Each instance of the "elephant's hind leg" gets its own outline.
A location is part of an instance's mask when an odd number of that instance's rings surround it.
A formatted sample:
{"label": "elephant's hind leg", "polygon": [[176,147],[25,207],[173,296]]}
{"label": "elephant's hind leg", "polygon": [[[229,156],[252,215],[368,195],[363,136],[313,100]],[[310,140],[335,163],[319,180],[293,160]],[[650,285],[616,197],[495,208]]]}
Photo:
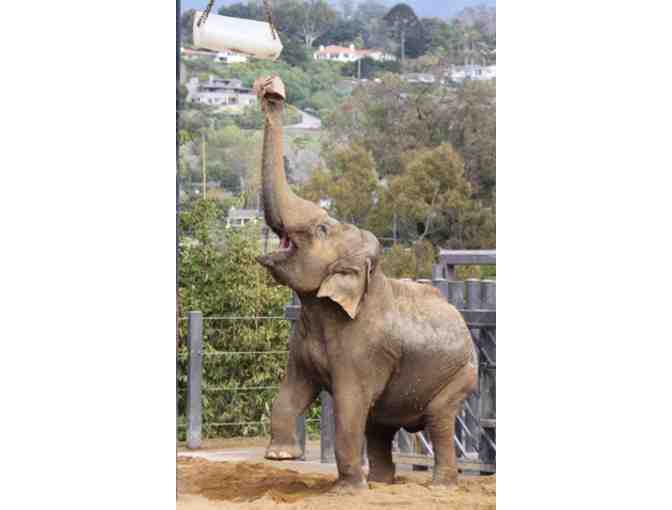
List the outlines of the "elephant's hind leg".
{"label": "elephant's hind leg", "polygon": [[458,474],[456,456],[453,439],[456,416],[468,394],[475,390],[476,370],[473,365],[466,365],[457,375],[430,403],[427,410],[427,425],[433,445],[435,461],[432,484],[436,485],[451,486],[456,485]]}
{"label": "elephant's hind leg", "polygon": [[435,417],[429,421],[428,426],[434,452],[435,461],[432,484],[436,485],[451,486],[456,484],[458,474],[455,450],[453,442],[454,428],[455,417],[458,409],[452,408],[446,411],[444,415]]}
{"label": "elephant's hind leg", "polygon": [[387,483],[393,483],[395,472],[395,466],[392,459],[392,443],[394,436],[398,429],[393,427],[371,424],[367,424],[366,431],[367,450],[369,461],[369,472],[368,481]]}

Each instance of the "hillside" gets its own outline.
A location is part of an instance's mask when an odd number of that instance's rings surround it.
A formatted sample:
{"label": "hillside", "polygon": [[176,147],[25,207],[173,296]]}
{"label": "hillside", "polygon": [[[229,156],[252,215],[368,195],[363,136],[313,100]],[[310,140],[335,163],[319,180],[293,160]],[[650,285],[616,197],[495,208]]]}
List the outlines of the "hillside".
{"label": "hillside", "polygon": [[[458,14],[463,8],[481,5],[496,6],[496,0],[455,0],[442,2],[434,0],[406,0],[406,3],[412,7],[418,16],[423,17],[436,17],[449,18]],[[182,0],[182,9],[185,10],[192,8],[202,10],[208,4],[207,0]],[[215,8],[236,3],[241,3],[241,0],[217,0],[215,3]],[[391,7],[399,2],[392,0],[377,0],[381,3]],[[329,0],[329,3],[335,6],[339,6],[341,0]],[[243,4],[248,0],[242,0]]]}

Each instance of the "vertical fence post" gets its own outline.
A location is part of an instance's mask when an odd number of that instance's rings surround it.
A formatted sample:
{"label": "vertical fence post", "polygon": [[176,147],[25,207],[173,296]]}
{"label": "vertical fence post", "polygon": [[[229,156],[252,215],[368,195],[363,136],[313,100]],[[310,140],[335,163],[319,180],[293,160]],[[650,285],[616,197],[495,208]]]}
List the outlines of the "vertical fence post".
{"label": "vertical fence post", "polygon": [[448,281],[442,278],[434,278],[432,281],[432,285],[439,290],[444,298],[449,301]]}
{"label": "vertical fence post", "polygon": [[333,403],[333,399],[326,391],[322,391],[320,395],[321,405],[320,434],[320,457],[322,463],[335,463],[335,425]]}
{"label": "vertical fence post", "polygon": [[496,282],[493,280],[482,280],[481,284],[482,286],[482,308],[489,310],[496,310]]}
{"label": "vertical fence post", "polygon": [[[446,276],[445,286],[448,302],[458,309],[463,309],[465,302],[465,281],[454,281],[454,274],[452,279]],[[462,426],[456,418],[455,423],[455,437],[460,443],[464,444],[464,432]],[[460,418],[465,416],[464,410],[460,410]],[[461,451],[458,450],[458,455],[461,456]]]}
{"label": "vertical fence post", "polygon": [[[472,393],[466,401],[471,411],[465,414],[465,423],[467,428],[470,433],[466,438],[466,449],[468,453],[474,454],[478,455],[479,450],[480,428],[480,399],[478,393]],[[465,281],[466,293],[466,299],[465,308],[470,310],[481,309],[482,299],[482,295],[481,282],[477,279],[468,279]],[[474,341],[478,346],[480,343],[480,330],[473,328],[471,332]]]}
{"label": "vertical fence post", "polygon": [[187,447],[191,449],[199,448],[201,445],[202,433],[202,361],[203,339],[203,321],[202,312],[198,311],[190,311],[188,315],[188,348],[189,352],[188,363],[187,394],[186,406],[187,408],[187,431],[186,435],[187,443]]}
{"label": "vertical fence post", "polygon": [[[483,358],[479,364],[479,377],[480,411],[483,428],[493,442],[496,442],[496,367]],[[481,350],[485,352],[490,360],[496,363],[496,344],[495,340],[496,328],[493,324],[481,331]],[[483,309],[496,310],[496,282],[492,280],[484,280],[482,283]],[[482,438],[479,450],[479,460],[485,464],[495,464],[496,453],[488,441]]]}
{"label": "vertical fence post", "polygon": [[464,308],[465,302],[465,281],[447,281],[446,283],[448,294],[448,301],[454,306],[459,309]]}

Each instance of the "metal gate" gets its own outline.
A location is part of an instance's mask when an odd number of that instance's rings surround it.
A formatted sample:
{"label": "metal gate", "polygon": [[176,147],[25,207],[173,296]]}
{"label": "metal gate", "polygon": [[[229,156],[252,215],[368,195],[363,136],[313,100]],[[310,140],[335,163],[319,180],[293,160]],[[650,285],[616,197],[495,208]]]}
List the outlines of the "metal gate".
{"label": "metal gate", "polygon": [[[450,281],[443,279],[419,281],[437,287],[450,303],[460,310],[470,330],[478,351],[479,363],[479,378],[478,391],[468,398],[461,413],[456,419],[454,440],[460,469],[466,472],[495,473],[496,459],[496,332],[495,282],[491,280]],[[186,375],[184,417],[177,425],[186,428],[187,446],[197,449],[201,443],[203,420],[202,400],[205,392],[232,392],[263,391],[269,407],[277,389],[276,385],[225,386],[213,387],[203,383],[203,358],[213,357],[287,355],[287,350],[243,351],[214,351],[206,349],[203,342],[203,318],[200,312],[189,312],[188,352],[184,352],[186,359]],[[425,433],[410,434],[402,430],[395,437],[393,457],[396,464],[412,464],[418,470],[434,464],[431,440]],[[335,436],[332,400],[328,393],[322,392],[321,397],[320,436],[322,462],[335,462],[334,443]],[[284,317],[229,317],[205,318],[205,320],[279,321],[288,320],[294,327],[294,322],[298,317],[300,305],[296,297],[293,303],[287,306]],[[268,432],[268,415],[253,421],[238,420],[223,422],[212,421],[204,425],[211,427],[224,427],[257,426],[262,435]],[[297,421],[297,432],[305,449],[305,432],[306,422],[319,421],[314,418],[301,417]]]}

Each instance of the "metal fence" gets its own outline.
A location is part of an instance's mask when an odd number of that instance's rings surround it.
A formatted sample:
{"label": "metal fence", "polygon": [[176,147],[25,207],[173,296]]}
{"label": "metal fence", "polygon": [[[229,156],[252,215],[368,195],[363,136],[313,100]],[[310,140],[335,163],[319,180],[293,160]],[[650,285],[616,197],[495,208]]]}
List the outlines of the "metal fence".
{"label": "metal fence", "polygon": [[[215,358],[222,360],[250,358],[259,363],[269,363],[269,357],[281,357],[284,366],[287,354],[286,345],[286,332],[282,337],[284,349],[242,350],[213,350],[204,339],[204,321],[254,321],[257,325],[264,321],[289,321],[293,328],[299,313],[300,305],[295,296],[293,303],[287,306],[284,316],[252,317],[204,317],[197,310],[188,314],[188,335],[187,349],[181,355],[186,364],[186,380],[182,390],[186,395],[182,418],[178,415],[178,428],[186,429],[186,440],[188,448],[199,448],[205,427],[209,436],[224,435],[210,431],[226,428],[248,431],[245,427],[256,427],[261,436],[268,434],[270,427],[270,408],[282,373],[277,374],[274,384],[254,384],[240,385],[238,380],[219,386],[203,380],[204,360]],[[457,417],[454,440],[460,468],[464,471],[491,473],[495,471],[496,461],[496,323],[495,282],[488,280],[451,281],[442,279],[420,281],[437,287],[451,304],[460,310],[472,334],[479,356],[479,390],[468,398],[461,414]],[[235,419],[222,421],[212,420],[203,421],[203,400],[214,394],[221,399],[224,394],[240,395],[246,393],[254,393],[264,401],[265,414],[256,420]],[[412,465],[419,469],[433,465],[432,439],[422,432],[411,434],[401,430],[395,439],[393,456],[395,463]],[[297,434],[305,451],[306,425],[319,423],[322,462],[335,462],[334,442],[335,435],[332,398],[323,391],[320,396],[321,410],[318,417],[297,419]]]}
{"label": "metal fence", "polygon": [[[495,281],[471,279],[464,281],[451,281],[442,279],[424,281],[438,288],[450,303],[460,310],[470,330],[478,353],[479,363],[479,378],[478,389],[465,402],[462,411],[456,420],[454,440],[459,466],[462,471],[485,473],[494,473],[496,469],[496,288]],[[396,450],[393,454],[395,463],[412,464],[417,470],[434,464],[431,440],[424,432],[410,434],[402,430],[398,434],[395,442]]]}

